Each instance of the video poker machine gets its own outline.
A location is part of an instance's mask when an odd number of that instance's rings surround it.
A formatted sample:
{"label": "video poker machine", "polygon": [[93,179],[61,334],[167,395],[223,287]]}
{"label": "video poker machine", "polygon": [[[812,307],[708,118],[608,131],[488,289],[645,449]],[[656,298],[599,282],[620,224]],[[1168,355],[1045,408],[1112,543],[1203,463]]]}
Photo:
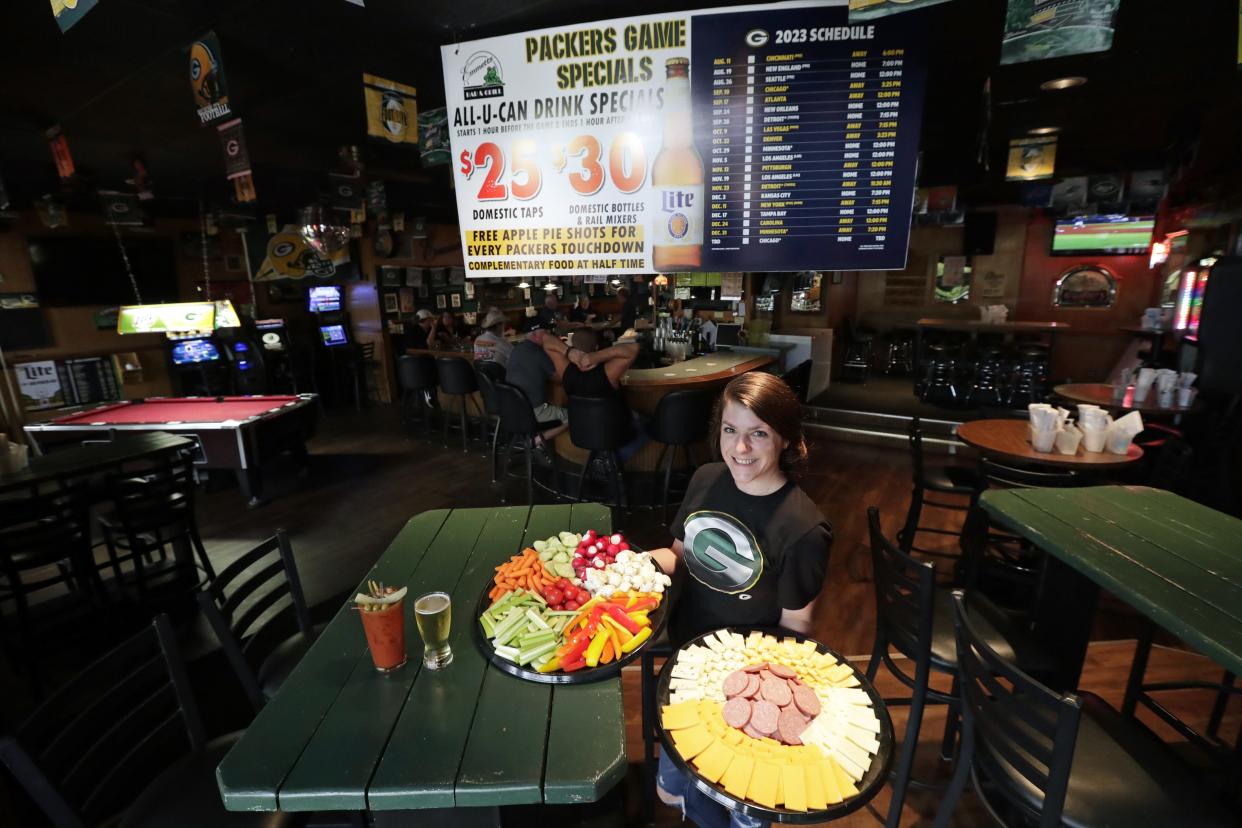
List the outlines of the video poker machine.
{"label": "video poker machine", "polygon": [[253,322],[237,314],[229,301],[217,302],[216,329],[211,335],[168,333],[168,352],[175,384],[181,396],[253,395],[266,393],[270,386],[263,350]]}

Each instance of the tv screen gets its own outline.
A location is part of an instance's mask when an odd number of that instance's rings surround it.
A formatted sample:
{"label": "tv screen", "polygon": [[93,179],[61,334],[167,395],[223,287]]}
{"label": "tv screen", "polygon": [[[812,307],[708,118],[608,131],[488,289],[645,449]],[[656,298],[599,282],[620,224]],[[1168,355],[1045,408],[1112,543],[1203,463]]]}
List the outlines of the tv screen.
{"label": "tv screen", "polygon": [[[40,304],[45,307],[57,307],[137,304],[137,300],[115,239],[110,236],[90,237],[59,236],[32,236],[28,238],[28,249]],[[175,243],[172,239],[137,237],[127,234],[124,239],[124,247],[144,304],[177,302],[179,298]]]}
{"label": "tv screen", "polygon": [[340,311],[342,299],[340,286],[330,285],[326,286],[315,286],[308,289],[308,306],[310,311],[315,313]]}
{"label": "tv screen", "polygon": [[172,351],[172,360],[175,365],[193,364],[220,360],[220,354],[214,342],[209,339],[192,339],[181,341],[174,345]]}
{"label": "tv screen", "polygon": [[324,345],[329,347],[343,345],[347,343],[347,339],[343,325],[331,325],[321,326],[320,329]]}
{"label": "tv screen", "polygon": [[1055,255],[1144,255],[1149,250],[1154,228],[1154,216],[1104,215],[1087,215],[1057,220],[1054,228],[1051,252]]}

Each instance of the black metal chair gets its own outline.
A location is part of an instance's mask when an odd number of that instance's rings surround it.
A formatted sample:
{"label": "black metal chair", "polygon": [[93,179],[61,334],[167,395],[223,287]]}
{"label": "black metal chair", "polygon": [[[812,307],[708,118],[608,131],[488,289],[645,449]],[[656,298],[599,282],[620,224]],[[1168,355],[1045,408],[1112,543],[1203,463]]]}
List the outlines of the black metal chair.
{"label": "black metal chair", "polygon": [[0,761],[47,819],[58,828],[81,828],[119,821],[120,828],[230,828],[234,826],[281,828],[296,823],[292,814],[225,811],[216,783],[214,770],[241,734],[235,733],[208,741],[169,619],[159,614],[149,626],[86,668],[52,695],[10,736],[0,739]]}
{"label": "black metal chair", "polygon": [[[950,757],[956,732],[958,664],[952,621],[952,606],[950,589],[937,587],[933,563],[916,560],[883,536],[878,508],[871,507],[867,510],[877,610],[876,635],[866,675],[869,681],[874,681],[880,664],[912,691],[910,698],[885,699],[886,704],[911,705],[899,760],[893,773],[891,802],[886,825],[895,828],[899,823],[907,787],[929,787],[912,777],[912,769],[926,703],[950,705],[941,750],[942,757]],[[1023,639],[999,610],[980,597],[972,600],[975,620],[993,647],[1041,671],[1052,666],[1036,647]],[[930,688],[931,671],[953,676],[953,689],[947,694]],[[902,670],[891,656],[891,647],[914,664],[914,676]]]}
{"label": "black metal chair", "polygon": [[856,328],[847,316],[843,323],[845,335],[845,347],[842,376],[843,380],[856,379],[864,385],[868,377],[873,359],[875,335],[873,331]]}
{"label": "black metal chair", "polygon": [[[559,425],[559,420],[541,422],[537,420],[528,398],[519,387],[498,381],[495,385],[497,403],[500,414],[500,429],[507,437],[502,466],[502,502],[506,502],[508,472],[511,464],[511,454],[516,443],[524,452],[528,504],[533,503],[533,457],[535,446],[535,439],[538,435]],[[559,489],[559,474],[555,452],[550,450],[555,487]]]}
{"label": "black metal chair", "polygon": [[907,328],[897,328],[886,337],[883,360],[883,369],[885,374],[891,374],[896,372],[908,375],[914,373],[914,347],[917,334],[915,330]]}
{"label": "black metal chair", "polygon": [[138,477],[113,476],[108,483],[113,507],[99,518],[108,555],[105,567],[111,570],[113,582],[122,593],[143,608],[178,613],[185,607],[179,600],[215,578],[215,573],[200,536],[195,513],[195,480],[191,457],[187,452],[164,460]]}
{"label": "black metal chair", "polygon": [[403,420],[408,428],[412,422],[415,408],[421,410],[424,432],[430,439],[431,429],[431,413],[435,407],[436,391],[438,384],[435,359],[427,355],[403,355],[397,359],[397,369],[398,383],[402,393],[401,406]]}
{"label": "black metal chair", "polygon": [[313,625],[302,589],[292,548],[284,531],[279,529],[276,534],[225,567],[208,588],[197,595],[200,607],[211,626],[256,713],[272,698],[301,658],[314,642],[322,628]]}
{"label": "black metal chair", "polygon": [[501,421],[495,387],[496,382],[503,382],[506,374],[504,366],[494,361],[481,361],[475,364],[476,378],[484,405],[484,411],[492,426],[492,434],[489,454],[492,474],[491,481],[494,485],[497,481],[497,463]]}
{"label": "black metal chair", "polygon": [[[951,536],[960,536],[960,529],[943,529],[919,524],[924,507],[967,513],[969,501],[978,487],[978,474],[971,469],[947,464],[928,464],[924,454],[921,420],[915,415],[908,425],[908,442],[910,450],[913,482],[910,502],[904,524],[897,536],[899,545],[904,552],[915,552],[925,555],[942,557],[948,554],[942,550],[932,550],[916,545],[917,535],[923,533]],[[927,492],[965,498],[967,502],[959,503],[928,499]]]}
{"label": "black metal chair", "polygon": [[652,439],[664,445],[656,467],[664,471],[661,495],[662,520],[668,521],[668,505],[672,473],[679,450],[684,451],[688,473],[692,474],[697,465],[691,447],[708,439],[713,396],[708,391],[673,391],[661,398],[652,418],[645,426]]}
{"label": "black metal chair", "polygon": [[[437,376],[441,393],[456,398],[459,410],[463,452],[468,452],[469,431],[467,406],[473,404],[481,421],[483,416],[473,395],[480,389],[470,360],[454,357],[436,357]],[[445,414],[443,426],[444,446],[448,447],[448,438],[450,427],[450,418]]]}
{"label": "black metal chair", "polygon": [[988,813],[1001,824],[1036,824],[1041,828],[1112,826],[1237,826],[1237,818],[1218,803],[1219,794],[1208,788],[1167,746],[1143,727],[1125,718],[1096,695],[1083,692],[1063,694],[1051,690],[1019,668],[988,643],[976,619],[968,614],[963,592],[954,592],[954,618],[958,652],[963,733],[958,765],[935,820],[935,828],[946,828],[969,778]]}
{"label": "black metal chair", "polygon": [[105,637],[111,626],[106,610],[111,602],[91,556],[89,500],[85,482],[74,482],[44,492],[33,486],[29,491],[10,492],[0,500],[0,647],[16,671],[27,671],[35,693],[42,693],[44,685],[39,666],[45,658],[78,642]]}
{"label": "black metal chair", "polygon": [[570,396],[568,401],[569,429],[572,442],[577,448],[588,450],[588,458],[582,467],[574,502],[581,502],[587,479],[598,465],[616,494],[617,504],[624,508],[626,504],[626,489],[623,468],[618,452],[631,438],[633,431],[631,414],[622,400],[611,397],[586,397]]}

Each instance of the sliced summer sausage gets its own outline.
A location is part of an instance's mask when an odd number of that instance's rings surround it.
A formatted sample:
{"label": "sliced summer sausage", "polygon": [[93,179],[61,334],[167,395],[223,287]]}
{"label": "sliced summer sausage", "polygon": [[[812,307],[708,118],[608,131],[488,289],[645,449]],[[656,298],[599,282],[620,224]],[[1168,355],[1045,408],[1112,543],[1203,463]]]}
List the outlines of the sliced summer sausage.
{"label": "sliced summer sausage", "polygon": [[752,703],[744,698],[736,697],[726,702],[722,710],[722,716],[729,726],[740,729],[745,727],[751,719],[752,711]]}
{"label": "sliced summer sausage", "polygon": [[796,686],[793,691],[793,700],[796,707],[802,714],[812,719],[819,715],[821,708],[820,702],[814,691],[808,687],[802,686]]}
{"label": "sliced summer sausage", "polygon": [[801,744],[800,735],[809,724],[808,720],[796,710],[791,707],[780,712],[778,717],[777,738],[785,744]]}
{"label": "sliced summer sausage", "polygon": [[726,698],[731,698],[740,694],[745,690],[748,684],[749,675],[739,670],[731,673],[724,679],[723,686],[723,691]]}
{"label": "sliced summer sausage", "polygon": [[787,705],[792,701],[792,693],[786,681],[782,679],[773,678],[761,681],[760,696],[780,707]]}
{"label": "sliced summer sausage", "polygon": [[774,675],[784,679],[791,679],[797,676],[796,672],[792,669],[782,664],[770,664],[769,668]]}
{"label": "sliced summer sausage", "polygon": [[752,724],[749,723],[741,729],[745,735],[752,737],[750,738],[759,739],[766,738],[767,734],[760,733],[759,731],[755,730]]}
{"label": "sliced summer sausage", "polygon": [[750,699],[755,699],[759,692],[761,683],[759,676],[755,674],[747,674],[748,682],[746,687],[740,695],[745,698]]}
{"label": "sliced summer sausage", "polygon": [[767,666],[765,663],[758,663],[749,665],[743,668],[744,672],[749,673],[758,673],[762,670]]}
{"label": "sliced summer sausage", "polygon": [[765,736],[770,736],[777,730],[780,711],[778,707],[770,701],[761,700],[754,703],[750,723],[755,729]]}

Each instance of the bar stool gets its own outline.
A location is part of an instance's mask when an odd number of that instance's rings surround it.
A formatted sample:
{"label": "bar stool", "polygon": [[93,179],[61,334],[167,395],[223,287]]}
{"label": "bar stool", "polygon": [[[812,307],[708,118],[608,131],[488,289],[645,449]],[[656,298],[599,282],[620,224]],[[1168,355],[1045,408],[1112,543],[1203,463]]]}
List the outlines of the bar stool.
{"label": "bar stool", "polygon": [[[887,705],[910,705],[910,713],[898,763],[892,779],[892,798],[885,828],[897,828],[907,787],[931,787],[911,776],[924,708],[927,703],[950,705],[941,751],[942,757],[951,757],[957,721],[958,660],[953,634],[951,590],[936,586],[934,565],[911,557],[886,538],[881,531],[879,509],[870,506],[867,512],[877,611],[876,634],[866,676],[873,683],[880,664],[912,691],[910,698],[884,699]],[[990,646],[1014,660],[1019,652],[1024,662],[1045,669],[1049,663],[1032,644],[1021,639],[1002,613],[984,600],[972,595],[972,616],[985,635]],[[953,687],[947,694],[930,687],[931,671],[953,676]],[[899,668],[890,654],[890,647],[914,662],[914,676]]]}
{"label": "bar stool", "polygon": [[664,396],[658,404],[652,420],[647,424],[646,428],[652,439],[663,444],[657,467],[664,471],[661,495],[662,518],[666,524],[672,471],[679,450],[684,450],[689,475],[698,466],[694,461],[692,446],[706,440],[708,436],[713,398],[709,392],[688,390],[672,392]]}
{"label": "bar stool", "polygon": [[[970,469],[952,465],[926,464],[920,419],[916,416],[911,419],[907,430],[911,461],[913,485],[910,502],[904,524],[897,537],[901,550],[906,553],[914,552],[932,556],[946,556],[945,552],[915,546],[918,533],[926,533],[950,536],[960,536],[960,529],[945,529],[918,525],[924,507],[967,513],[969,506],[969,500],[978,488],[978,476]],[[967,502],[955,503],[927,499],[926,495],[929,491],[936,494],[964,497]]]}
{"label": "bar stool", "polygon": [[402,393],[401,404],[402,418],[408,428],[412,421],[412,408],[416,406],[422,413],[424,433],[430,436],[431,423],[430,419],[435,399],[435,394],[438,384],[435,360],[427,355],[401,355],[397,361],[398,383]]}
{"label": "bar stool", "polygon": [[1047,349],[1040,347],[1028,346],[1019,352],[1017,368],[1015,372],[1013,383],[1004,402],[1011,408],[1024,408],[1032,403],[1042,402],[1047,396],[1047,382],[1049,370]]}
{"label": "bar stool", "polygon": [[[436,357],[437,376],[441,393],[457,399],[459,410],[463,452],[468,452],[469,429],[467,411],[468,404],[473,403],[480,419],[483,420],[483,412],[478,410],[478,404],[474,399],[474,394],[480,390],[471,363],[465,359],[454,357]],[[447,449],[450,420],[446,413],[443,424],[444,444]]]}
{"label": "bar stool", "polygon": [[914,374],[914,344],[917,333],[911,329],[896,329],[889,336],[886,343],[883,369],[885,374],[892,374],[895,370],[906,375]]}
{"label": "bar stool", "polygon": [[875,335],[873,331],[855,328],[847,316],[844,323],[846,342],[846,347],[843,364],[842,379],[856,379],[865,385],[873,359]]}
{"label": "bar stool", "polygon": [[963,735],[958,764],[935,819],[935,828],[946,828],[969,778],[988,813],[999,820],[1001,810],[1014,812],[1020,821],[1044,828],[1140,825],[1209,827],[1237,825],[1236,818],[1218,803],[1219,796],[1164,743],[1143,726],[1124,718],[1101,698],[1091,693],[1058,693],[1046,687],[989,644],[975,617],[967,612],[963,592],[954,592],[953,606],[960,676]]}
{"label": "bar stool", "polygon": [[[559,420],[541,422],[537,420],[528,398],[519,387],[502,382],[495,382],[496,400],[500,419],[499,428],[507,437],[502,468],[505,478],[502,482],[502,502],[506,502],[507,480],[513,446],[517,443],[524,451],[528,504],[533,503],[533,455],[536,436],[560,424]],[[555,452],[550,452],[553,464],[554,488],[560,490],[559,473]]]}
{"label": "bar stool", "polygon": [[958,407],[960,396],[956,382],[956,364],[947,346],[938,344],[929,346],[931,358],[924,386],[920,395],[923,402],[946,407]]}
{"label": "bar stool", "polygon": [[1001,381],[1003,374],[1003,351],[998,348],[984,348],[980,352],[974,365],[971,386],[966,396],[966,403],[969,407],[992,408],[1000,407],[1003,399]]}
{"label": "bar stool", "polygon": [[481,361],[475,364],[476,378],[484,405],[484,410],[493,427],[490,450],[490,456],[493,485],[497,482],[496,464],[498,453],[497,449],[501,427],[500,415],[495,386],[497,382],[503,382],[506,374],[504,366],[492,361]]}
{"label": "bar stool", "polygon": [[632,434],[632,420],[628,408],[619,399],[607,397],[582,397],[570,396],[568,406],[570,435],[574,445],[589,452],[587,460],[582,468],[574,502],[581,502],[586,481],[598,459],[603,464],[605,475],[617,494],[617,503],[623,508],[627,506],[625,484],[622,463],[617,453],[629,440]]}

